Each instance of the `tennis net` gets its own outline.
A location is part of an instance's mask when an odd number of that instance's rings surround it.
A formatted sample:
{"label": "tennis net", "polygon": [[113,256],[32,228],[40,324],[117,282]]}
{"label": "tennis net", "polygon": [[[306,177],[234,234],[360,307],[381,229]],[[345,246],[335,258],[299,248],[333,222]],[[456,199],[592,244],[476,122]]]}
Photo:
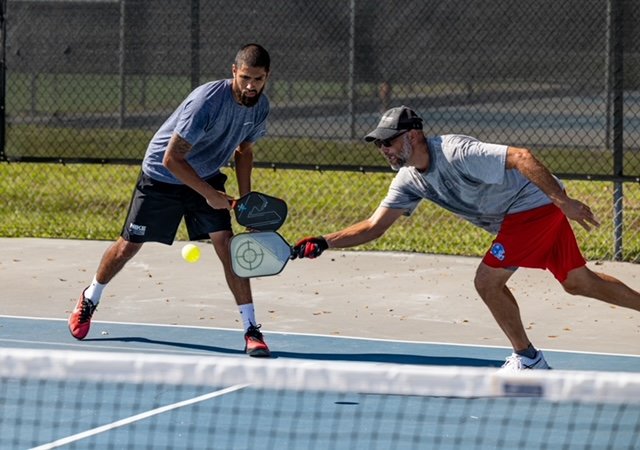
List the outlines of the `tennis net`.
{"label": "tennis net", "polygon": [[526,448],[531,449],[640,449],[640,373],[538,371],[504,374],[493,369],[275,359],[257,360],[247,358],[159,355],[124,353],[0,349],[0,448],[181,449],[418,449]]}

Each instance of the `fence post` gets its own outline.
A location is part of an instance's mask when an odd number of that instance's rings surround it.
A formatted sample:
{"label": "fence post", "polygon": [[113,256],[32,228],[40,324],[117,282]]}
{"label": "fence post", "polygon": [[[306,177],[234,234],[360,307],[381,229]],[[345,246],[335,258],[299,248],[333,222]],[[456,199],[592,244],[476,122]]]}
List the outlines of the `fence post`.
{"label": "fence post", "polygon": [[350,138],[354,139],[356,135],[355,125],[356,119],[356,112],[355,103],[356,99],[355,92],[355,71],[356,57],[355,52],[356,26],[355,22],[356,18],[356,0],[350,0],[349,6],[350,10],[349,39],[349,49],[348,98],[349,120]]}
{"label": "fence post", "polygon": [[119,41],[119,66],[118,70],[119,90],[119,105],[118,128],[122,129],[125,127],[126,105],[126,44],[126,29],[125,31],[126,23],[125,17],[126,7],[126,0],[120,0]]}
{"label": "fence post", "polygon": [[[624,46],[623,39],[624,35],[623,24],[623,0],[609,0],[608,5],[608,84],[608,103],[610,110],[607,112],[612,129],[610,134],[612,142],[606,142],[613,150],[613,177],[622,177],[624,173],[623,108],[623,56]],[[614,259],[620,261],[623,256],[623,182],[614,180],[613,208],[614,212]]]}
{"label": "fence post", "polygon": [[194,90],[200,83],[200,4],[199,0],[191,0],[190,39],[191,60],[190,77],[191,90]]}
{"label": "fence post", "polygon": [[0,161],[5,161],[6,159],[5,147],[6,115],[6,19],[6,0],[0,0],[0,97]]}

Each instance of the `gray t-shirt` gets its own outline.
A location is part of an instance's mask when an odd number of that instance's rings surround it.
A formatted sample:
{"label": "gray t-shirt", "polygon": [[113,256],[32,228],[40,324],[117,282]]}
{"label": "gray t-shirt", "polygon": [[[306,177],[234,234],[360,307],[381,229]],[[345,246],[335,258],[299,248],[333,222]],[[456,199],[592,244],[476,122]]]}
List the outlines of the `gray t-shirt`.
{"label": "gray t-shirt", "polygon": [[192,148],[186,159],[202,179],[207,178],[217,173],[221,167],[227,164],[239,144],[245,142],[254,142],[266,134],[266,120],[269,113],[269,101],[264,93],[254,107],[247,107],[236,103],[232,93],[232,79],[209,82],[195,89],[163,124],[149,143],[142,165],[143,172],[154,179],[165,183],[182,184],[171,172],[162,165],[162,160],[171,137],[175,132],[192,145]]}
{"label": "gray t-shirt", "polygon": [[380,205],[388,208],[405,210],[405,215],[411,215],[422,199],[428,199],[446,209],[493,234],[498,232],[505,215],[528,210],[551,203],[550,199],[544,193],[517,170],[505,168],[507,146],[484,143],[474,138],[462,135],[444,135],[427,138],[429,153],[429,168],[425,173],[421,173],[413,167],[404,167],[400,169],[390,186],[387,195]]}

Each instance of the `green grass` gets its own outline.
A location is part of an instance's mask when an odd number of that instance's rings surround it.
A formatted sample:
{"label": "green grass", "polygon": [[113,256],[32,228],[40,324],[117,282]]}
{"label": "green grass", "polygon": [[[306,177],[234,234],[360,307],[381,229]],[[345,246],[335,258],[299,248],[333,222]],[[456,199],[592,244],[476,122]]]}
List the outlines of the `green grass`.
{"label": "green grass", "polygon": [[[91,158],[108,160],[113,159],[141,160],[149,140],[155,131],[135,129],[69,128],[28,125],[10,125],[7,131],[7,141],[5,151],[8,158],[29,157],[53,157],[63,159]],[[371,145],[359,140],[352,141],[308,139],[302,138],[264,138],[256,149],[256,161],[280,164],[377,166],[387,167],[379,154]],[[613,174],[613,156],[611,152],[593,149],[547,148],[536,150],[536,154],[554,173],[578,173],[608,175]],[[638,152],[626,151],[624,163],[625,174],[631,176],[640,176],[640,158]]]}
{"label": "green grass", "polygon": [[[132,189],[139,170],[138,166],[106,165],[0,163],[0,237],[37,237],[111,240],[118,236],[125,216]],[[289,219],[281,231],[287,239],[294,240],[307,235],[331,232],[367,217],[371,214],[385,194],[392,177],[391,173],[322,172],[315,171],[254,169],[254,188],[286,199],[290,207]],[[428,202],[423,202],[411,218],[402,218],[380,239],[357,249],[364,250],[402,251],[477,256],[484,253],[492,240],[492,236]],[[582,248],[589,259],[613,259],[612,183],[586,181],[566,181],[570,194],[590,204],[603,223],[598,230],[588,233],[575,224],[575,230]],[[640,184],[627,182],[624,186],[624,260],[640,262]],[[234,176],[229,176],[228,192],[237,193]],[[181,227],[178,238],[186,239],[185,229]]]}

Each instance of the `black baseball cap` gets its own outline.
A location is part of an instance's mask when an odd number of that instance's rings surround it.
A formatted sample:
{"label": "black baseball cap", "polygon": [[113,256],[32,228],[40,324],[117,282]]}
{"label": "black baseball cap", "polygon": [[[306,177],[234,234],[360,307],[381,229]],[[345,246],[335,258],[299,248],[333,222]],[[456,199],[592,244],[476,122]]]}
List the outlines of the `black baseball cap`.
{"label": "black baseball cap", "polygon": [[370,142],[377,140],[391,139],[407,130],[423,128],[423,120],[411,109],[405,106],[401,106],[390,109],[383,114],[378,124],[376,129],[371,132],[364,137],[365,141]]}

